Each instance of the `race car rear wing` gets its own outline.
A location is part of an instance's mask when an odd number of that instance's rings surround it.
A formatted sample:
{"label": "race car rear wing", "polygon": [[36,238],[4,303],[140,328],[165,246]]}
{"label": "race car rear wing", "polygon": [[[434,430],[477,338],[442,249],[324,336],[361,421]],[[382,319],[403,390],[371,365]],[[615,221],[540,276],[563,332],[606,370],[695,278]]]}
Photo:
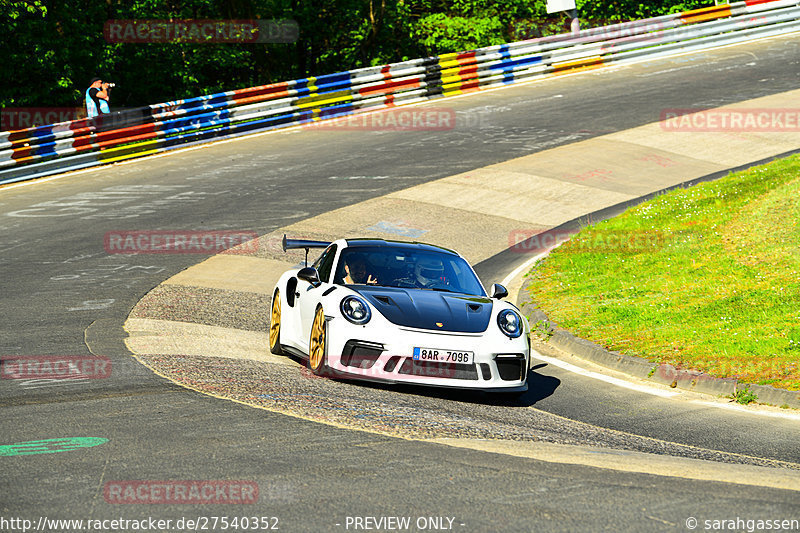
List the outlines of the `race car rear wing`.
{"label": "race car rear wing", "polygon": [[305,249],[305,264],[308,265],[308,253],[310,248],[327,248],[332,242],[298,239],[288,239],[284,233],[282,240],[282,246],[284,253],[289,249]]}

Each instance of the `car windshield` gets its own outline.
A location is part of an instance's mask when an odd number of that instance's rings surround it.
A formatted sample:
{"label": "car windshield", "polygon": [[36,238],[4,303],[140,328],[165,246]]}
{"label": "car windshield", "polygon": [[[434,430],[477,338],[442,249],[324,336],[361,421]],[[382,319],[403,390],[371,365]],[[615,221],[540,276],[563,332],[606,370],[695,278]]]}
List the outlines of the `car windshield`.
{"label": "car windshield", "polygon": [[485,292],[470,265],[462,258],[454,254],[432,250],[420,250],[402,247],[380,246],[362,246],[344,249],[339,260],[334,283],[345,285],[371,285],[387,287],[426,289],[436,291],[460,293],[485,297]]}

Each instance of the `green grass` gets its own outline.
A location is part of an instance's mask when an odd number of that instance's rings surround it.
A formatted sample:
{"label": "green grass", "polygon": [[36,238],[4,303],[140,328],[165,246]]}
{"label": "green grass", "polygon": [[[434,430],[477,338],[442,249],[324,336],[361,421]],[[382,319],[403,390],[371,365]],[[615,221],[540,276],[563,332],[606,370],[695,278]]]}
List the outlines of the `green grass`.
{"label": "green grass", "polygon": [[759,399],[756,394],[749,390],[749,388],[742,389],[738,389],[734,394],[729,397],[736,402],[743,405],[747,405],[751,403],[755,402]]}
{"label": "green grass", "polygon": [[[800,389],[800,201],[800,157],[794,156],[710,182],[665,194],[629,210],[620,216],[584,229],[529,272],[531,296],[554,322],[582,337],[621,352],[722,377],[734,377],[749,383],[761,383],[791,390]],[[615,237],[620,237],[634,246],[618,245]]]}

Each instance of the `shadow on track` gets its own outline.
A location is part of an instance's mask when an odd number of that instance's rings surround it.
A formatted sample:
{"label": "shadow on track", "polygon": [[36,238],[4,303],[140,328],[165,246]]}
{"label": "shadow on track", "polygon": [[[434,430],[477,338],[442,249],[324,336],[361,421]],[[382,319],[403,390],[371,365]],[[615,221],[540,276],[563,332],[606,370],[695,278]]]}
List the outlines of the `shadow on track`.
{"label": "shadow on track", "polygon": [[[528,390],[522,393],[484,392],[485,391],[452,388],[423,386],[414,384],[374,382],[355,377],[333,373],[329,370],[327,375],[316,379],[330,379],[338,382],[375,390],[383,390],[408,395],[448,400],[465,403],[503,406],[512,407],[530,407],[542,400],[552,395],[561,383],[561,379],[540,374],[535,371],[548,366],[545,362],[530,368],[528,372]],[[311,378],[311,372],[307,367],[307,361],[289,354],[289,357],[302,366],[301,372],[308,373]]]}

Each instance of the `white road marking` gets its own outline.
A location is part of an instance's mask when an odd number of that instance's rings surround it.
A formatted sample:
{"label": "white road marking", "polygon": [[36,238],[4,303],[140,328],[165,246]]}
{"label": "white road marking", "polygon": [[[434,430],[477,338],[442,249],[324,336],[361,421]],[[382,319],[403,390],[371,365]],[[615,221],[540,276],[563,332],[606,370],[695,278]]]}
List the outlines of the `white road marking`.
{"label": "white road marking", "polygon": [[[665,398],[673,398],[683,393],[678,391],[668,391],[657,388],[620,379],[584,369],[556,358],[542,355],[532,350],[530,356],[563,369],[580,375],[632,390]],[[800,413],[789,411],[776,411],[760,405],[745,406],[730,402],[720,402],[701,400],[688,400],[688,403],[709,407],[724,409],[738,413],[800,421]]]}
{"label": "white road marking", "polygon": [[[390,176],[335,176],[331,176],[327,179],[334,180],[377,180],[390,179]],[[412,177],[408,179],[413,179]]]}
{"label": "white road marking", "polygon": [[604,375],[596,372],[590,371],[552,357],[542,355],[532,350],[531,356],[545,362],[574,373],[609,383],[621,387],[665,398],[671,398],[680,395],[680,392],[667,391],[645,385],[636,384],[625,380]]}
{"label": "white road marking", "polygon": [[55,379],[46,378],[32,379],[17,381],[17,384],[23,388],[28,390],[49,387],[71,385],[77,384],[82,385],[88,383],[88,379],[84,378],[76,377],[75,378]]}
{"label": "white road marking", "polygon": [[[542,355],[531,349],[531,357],[538,359],[552,365],[580,375],[632,390],[665,398],[673,398],[682,394],[680,392],[666,391],[658,388],[632,382],[584,369],[556,358]],[[690,403],[711,407],[719,408],[746,414],[765,416],[800,421],[800,415],[792,412],[779,412],[756,407],[752,408],[733,403],[727,403],[697,400],[690,400]],[[502,285],[507,285],[524,271],[549,254],[552,248],[533,257],[518,267],[502,281]]]}
{"label": "white road marking", "polygon": [[549,254],[550,250],[545,251],[545,252],[538,254],[527,261],[518,267],[514,270],[501,281],[501,285],[508,286],[512,280],[521,275],[524,270],[529,269],[537,262],[544,257]]}
{"label": "white road marking", "polygon": [[98,310],[109,308],[115,301],[115,299],[101,299],[99,300],[91,300],[83,301],[80,307],[73,307],[67,309],[70,311]]}
{"label": "white road marking", "polygon": [[[761,409],[757,411],[745,406],[734,403],[720,403],[708,401],[701,401],[692,401],[691,403],[707,406],[725,409],[742,413],[778,418],[782,418],[791,420],[800,421],[800,414],[796,414],[792,412],[787,412],[769,411]],[[758,408],[758,406],[754,406],[753,407]]]}

